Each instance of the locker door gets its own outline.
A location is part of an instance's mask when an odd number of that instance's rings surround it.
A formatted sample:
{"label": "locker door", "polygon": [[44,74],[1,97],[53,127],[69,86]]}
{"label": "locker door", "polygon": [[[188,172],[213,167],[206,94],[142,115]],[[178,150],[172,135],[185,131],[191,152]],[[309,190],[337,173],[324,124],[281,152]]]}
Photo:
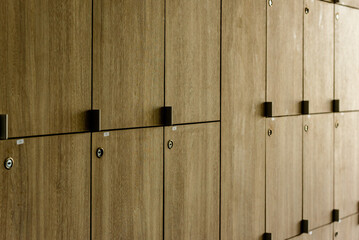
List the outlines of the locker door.
{"label": "locker door", "polygon": [[338,3],[339,4],[346,6],[357,8],[359,8],[359,0],[339,0]]}
{"label": "locker door", "polygon": [[272,233],[273,240],[278,240],[285,239],[300,234],[300,223],[302,219],[302,129],[302,116],[295,117],[288,117],[267,119],[266,154],[266,232]]}
{"label": "locker door", "polygon": [[337,127],[335,130],[335,200],[335,209],[340,209],[340,217],[344,217],[358,212],[359,194],[359,164],[358,160],[359,156],[359,151],[358,147],[359,143],[359,113],[353,112],[354,113],[335,114],[335,123]]}
{"label": "locker door", "polygon": [[291,238],[291,240],[333,240],[333,224],[330,224],[316,229],[309,234],[302,234],[297,237]]}
{"label": "locker door", "polygon": [[210,240],[219,239],[219,167],[220,149],[219,147],[220,135],[219,123],[208,123],[206,124],[200,124],[172,127],[165,128],[165,206],[165,218],[164,222],[165,230],[164,232],[166,240],[172,239],[174,240],[181,239],[185,240],[194,239],[206,239]]}
{"label": "locker door", "polygon": [[309,229],[313,229],[332,222],[332,211],[334,206],[333,199],[333,180],[334,175],[333,170],[334,163],[333,148],[333,114],[322,114],[318,115],[313,115],[303,116],[303,198],[303,219],[309,220]]}
{"label": "locker door", "polygon": [[[90,239],[90,134],[77,134],[47,137],[26,138],[22,144],[16,140],[0,141],[1,160],[0,171],[0,222],[1,226],[0,239],[4,240],[25,239],[47,240],[52,239],[56,240],[69,239]],[[3,163],[9,157],[13,158],[13,166],[10,170],[6,170]]]}
{"label": "locker door", "polygon": [[344,219],[343,219],[339,222],[334,223],[335,240],[353,240],[358,239],[359,233],[359,215],[357,214],[356,214]]}
{"label": "locker door", "polygon": [[337,5],[335,5],[336,18],[335,25],[335,98],[340,100],[340,111],[353,110],[359,110],[359,97],[358,93],[359,89],[359,43],[359,25],[354,23],[359,23],[359,10]]}
{"label": "locker door", "polygon": [[267,101],[273,102],[273,116],[297,114],[301,112],[302,90],[302,77],[303,61],[302,57],[303,33],[303,0],[274,0],[272,6],[267,8]]}
{"label": "locker door", "polygon": [[325,112],[332,112],[333,89],[334,85],[333,79],[334,75],[333,67],[334,69],[334,16],[333,14],[334,8],[333,4],[315,0],[305,0],[304,31],[304,99],[310,101],[310,113]]}
{"label": "locker door", "polygon": [[94,0],[94,55],[93,104],[95,109],[101,109],[102,119],[102,129],[113,129],[144,126],[153,126],[161,124],[160,120],[160,109],[164,104],[164,0],[124,0],[120,1],[108,0]]}
{"label": "locker door", "polygon": [[175,123],[182,123],[212,121],[220,119],[220,18],[221,0],[209,0],[166,0],[166,69],[165,100],[166,106],[173,106],[173,118]]}
{"label": "locker door", "polygon": [[[116,131],[108,133],[93,133],[92,148],[92,235],[94,240],[107,239],[131,239],[135,240],[150,239],[162,239],[163,197],[163,128],[149,128],[143,129]],[[97,157],[97,148],[103,148],[103,154],[101,158]]]}
{"label": "locker door", "polygon": [[56,0],[24,0],[20,1],[8,0],[2,0],[0,4],[2,11],[0,15],[0,27],[1,31],[0,38],[0,84],[1,88],[0,101],[0,114],[9,114],[9,137],[13,137],[72,132],[78,132],[86,130],[86,111],[91,109],[91,0],[60,1]]}

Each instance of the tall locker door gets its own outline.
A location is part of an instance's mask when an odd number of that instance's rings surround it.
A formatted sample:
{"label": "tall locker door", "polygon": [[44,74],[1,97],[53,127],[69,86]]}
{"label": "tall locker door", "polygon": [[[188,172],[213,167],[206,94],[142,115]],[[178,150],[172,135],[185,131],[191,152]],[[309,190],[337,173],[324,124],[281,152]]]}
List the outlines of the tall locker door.
{"label": "tall locker door", "polygon": [[267,7],[267,101],[273,102],[273,116],[298,114],[301,112],[302,88],[303,50],[303,0],[275,0],[268,2],[273,4]]}
{"label": "tall locker door", "polygon": [[164,105],[164,0],[94,0],[93,59],[93,108],[101,110],[102,120],[101,118],[102,129],[113,129],[144,126],[155,126],[161,124],[160,110]]}
{"label": "tall locker door", "polygon": [[266,154],[266,232],[272,233],[273,240],[280,240],[289,238],[300,234],[300,223],[302,219],[302,116],[288,117],[267,119]]}
{"label": "tall locker door", "polygon": [[165,104],[173,107],[173,119],[174,123],[187,123],[220,120],[220,21],[221,0],[166,0],[166,37]]}
{"label": "tall locker door", "polygon": [[265,128],[265,119],[263,115],[262,104],[265,100],[265,59],[266,5],[262,0],[245,1],[241,0],[222,0],[222,32],[222,85],[221,150],[221,239],[232,240],[260,239],[265,231],[265,139],[263,135]]}
{"label": "tall locker door", "polygon": [[341,220],[341,222],[337,222],[334,224],[335,240],[354,240],[358,239],[359,233],[359,215],[357,214],[356,214]]}
{"label": "tall locker door", "polygon": [[164,240],[175,240],[179,239],[186,240],[194,239],[219,240],[219,204],[220,196],[219,194],[220,134],[219,122],[203,124],[185,125],[165,128],[165,199]]}
{"label": "tall locker door", "polygon": [[14,137],[85,131],[87,129],[86,122],[86,111],[91,109],[91,0],[83,0],[62,1],[54,0],[24,0],[20,1],[8,0],[1,0],[0,5],[1,12],[0,17],[0,85],[1,89],[0,100],[0,114],[8,114],[9,120],[9,137]]}
{"label": "tall locker door", "polygon": [[327,112],[332,112],[332,103],[334,91],[334,70],[333,72],[334,64],[334,4],[316,0],[305,0],[304,31],[304,100],[310,100],[310,113]]}
{"label": "tall locker door", "polygon": [[93,134],[92,145],[92,240],[113,239],[126,239],[141,240],[145,239],[154,240],[162,239],[163,213],[163,128],[149,128],[145,129],[139,129],[97,133]]}
{"label": "tall locker door", "polygon": [[303,219],[309,220],[309,229],[314,229],[329,223],[332,222],[332,211],[334,206],[333,197],[334,166],[333,127],[333,114],[321,114],[319,115],[313,115],[303,116]]}
{"label": "tall locker door", "polygon": [[358,96],[359,88],[359,43],[359,24],[352,24],[359,22],[359,10],[343,6],[335,5],[336,18],[335,23],[335,98],[340,100],[340,111],[355,110],[359,110],[359,94]]}
{"label": "tall locker door", "polygon": [[[28,138],[20,140],[0,141],[1,164],[0,173],[0,222],[1,226],[0,239],[5,240],[21,239],[26,240],[39,240],[86,239],[90,239],[90,134],[74,134],[48,137]],[[4,167],[4,160],[8,159],[10,168],[11,164],[11,157],[14,165],[8,170]]]}
{"label": "tall locker door", "polygon": [[351,113],[347,113],[335,114],[335,161],[335,187],[334,185],[335,193],[335,209],[340,209],[340,217],[345,217],[358,212],[359,196],[359,188],[358,190],[359,182],[359,151],[358,147],[359,143],[359,112],[353,112]]}

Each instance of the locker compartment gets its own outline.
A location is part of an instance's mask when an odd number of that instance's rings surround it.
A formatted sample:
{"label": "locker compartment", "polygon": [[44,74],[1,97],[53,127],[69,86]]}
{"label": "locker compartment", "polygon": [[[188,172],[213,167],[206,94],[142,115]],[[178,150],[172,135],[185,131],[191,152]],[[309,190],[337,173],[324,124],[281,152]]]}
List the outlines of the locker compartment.
{"label": "locker compartment", "polygon": [[213,123],[189,125],[170,127],[165,128],[165,202],[164,206],[165,216],[164,232],[166,240],[172,239],[174,240],[181,239],[185,240],[194,239],[205,239],[212,240],[219,238],[219,201],[220,197],[219,192],[220,136],[219,122]]}
{"label": "locker compartment", "polygon": [[112,129],[147,126],[161,125],[161,114],[160,109],[164,104],[164,4],[164,0],[125,0],[121,1],[107,0],[94,0],[94,56],[93,103],[95,109],[101,109],[102,117],[102,129]]}
{"label": "locker compartment", "polygon": [[273,240],[280,240],[289,238],[300,234],[300,223],[302,219],[302,116],[288,117],[267,119],[266,126],[267,126],[266,147],[266,232],[272,233]]}
{"label": "locker compartment", "polygon": [[9,137],[18,137],[59,133],[78,132],[86,130],[86,111],[91,109],[91,0],[60,1],[56,0],[24,0],[20,1],[8,0],[3,0],[0,4],[2,11],[0,15],[0,27],[2,31],[0,35],[0,84],[1,88],[0,105],[0,113],[9,115]]}
{"label": "locker compartment", "polygon": [[[316,229],[308,234],[302,234],[289,240],[333,240],[333,224],[330,224]],[[349,239],[351,239],[350,237]],[[352,239],[354,240],[354,238]]]}
{"label": "locker compartment", "polygon": [[358,239],[359,233],[359,215],[357,214],[356,214],[341,220],[341,222],[338,222],[334,223],[334,232],[335,240],[354,240]]}
{"label": "locker compartment", "polygon": [[[0,169],[0,222],[1,226],[0,239],[5,240],[24,239],[37,239],[41,240],[56,239],[90,239],[90,134],[75,134],[58,136],[30,138],[19,140],[0,141],[1,164]],[[8,170],[6,169],[3,161],[8,158],[13,158],[13,166]]]}
{"label": "locker compartment", "polygon": [[92,143],[92,238],[97,240],[104,239],[132,239],[136,240],[149,239],[162,239],[163,211],[163,128],[148,128],[146,129],[139,129],[94,133]]}
{"label": "locker compartment", "polygon": [[168,0],[166,3],[166,38],[165,105],[173,107],[173,115],[174,123],[188,123],[220,120],[220,115],[220,20],[221,0],[209,0]]}

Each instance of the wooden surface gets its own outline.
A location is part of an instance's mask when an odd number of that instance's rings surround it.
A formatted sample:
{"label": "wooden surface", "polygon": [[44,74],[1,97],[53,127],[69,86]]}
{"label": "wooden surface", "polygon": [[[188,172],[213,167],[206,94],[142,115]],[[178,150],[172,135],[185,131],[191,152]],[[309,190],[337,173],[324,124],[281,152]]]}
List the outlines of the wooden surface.
{"label": "wooden surface", "polygon": [[303,128],[308,125],[308,130],[307,132],[303,130],[303,219],[309,220],[309,229],[313,229],[332,222],[332,211],[334,207],[333,197],[334,192],[333,187],[334,175],[333,171],[334,163],[334,148],[333,143],[334,139],[333,122],[333,114],[322,114],[318,115],[313,115],[303,116]]}
{"label": "wooden surface", "polygon": [[299,114],[301,111],[302,90],[303,44],[303,0],[274,0],[272,7],[267,7],[267,101],[273,102],[273,116]]}
{"label": "wooden surface", "polygon": [[335,234],[337,231],[337,237],[335,237],[335,240],[354,240],[358,238],[359,234],[359,215],[357,214],[356,214],[344,219],[342,219],[340,223],[334,223],[334,230]]}
{"label": "wooden surface", "polygon": [[[316,229],[309,234],[302,234],[289,240],[333,240],[333,224],[329,224]],[[351,239],[353,238],[348,238]],[[337,239],[336,237],[335,239]]]}
{"label": "wooden surface", "polygon": [[96,0],[94,4],[94,96],[93,102],[95,109],[102,109],[102,129],[110,129],[145,126],[153,126],[161,124],[160,108],[164,106],[164,0],[125,0],[121,1],[107,0]]}
{"label": "wooden surface", "polygon": [[220,119],[220,8],[221,0],[167,0],[166,5],[166,62],[165,105],[173,107],[173,115],[174,123],[181,123],[211,121]]}
{"label": "wooden surface", "polygon": [[333,15],[334,8],[333,4],[315,0],[305,0],[305,7],[309,9],[309,13],[304,15],[304,99],[310,101],[310,113],[327,112],[332,112],[332,101],[334,97],[334,70],[333,72],[334,64],[334,13]]}
{"label": "wooden surface", "polygon": [[265,57],[266,7],[261,0],[246,1],[238,0],[223,0],[222,5],[223,16],[222,71],[222,105],[221,166],[222,173],[221,178],[221,239],[231,240],[246,239],[260,239],[265,231],[265,140],[264,134],[265,130],[265,120],[262,116],[263,112],[262,104],[265,100]]}
{"label": "wooden surface", "polygon": [[[104,133],[93,133],[92,154],[92,235],[93,239],[162,239],[163,199],[163,128],[149,128],[147,129],[126,130],[120,131],[110,132],[110,136],[104,138]],[[96,149],[101,146],[104,150],[104,155],[100,159],[96,157]]]}
{"label": "wooden surface", "polygon": [[267,119],[266,125],[267,129],[271,129],[274,133],[270,136],[266,135],[266,232],[272,233],[273,239],[277,240],[284,239],[298,235],[300,232],[300,222],[302,219],[302,116],[295,117],[271,118]]}
{"label": "wooden surface", "polygon": [[359,22],[359,10],[337,5],[335,5],[335,11],[339,16],[339,20],[335,20],[335,93],[335,98],[340,100],[340,111],[353,110],[359,110],[359,67],[359,43],[359,24],[352,24]]}
{"label": "wooden surface", "polygon": [[[49,137],[31,138],[24,139],[24,144],[18,146],[16,140],[0,141],[1,160],[0,173],[0,222],[1,226],[0,239],[5,240],[21,239],[25,240],[34,239],[38,240],[59,239],[90,239],[90,134],[75,134]],[[14,165],[11,170],[6,170],[2,161],[11,156],[14,160]]]}
{"label": "wooden surface", "polygon": [[0,4],[0,27],[1,31],[0,38],[0,87],[1,91],[0,102],[0,114],[9,114],[9,136],[12,137],[70,132],[77,132],[86,130],[86,111],[91,109],[91,0],[82,1],[78,0],[68,1],[46,0],[25,0],[21,1],[3,0]]}
{"label": "wooden surface", "polygon": [[339,209],[341,218],[358,212],[359,192],[358,185],[359,187],[359,164],[358,160],[359,156],[359,151],[358,147],[359,143],[359,112],[352,112],[354,113],[335,114],[335,122],[339,123],[339,127],[335,129],[335,187],[335,209]]}
{"label": "wooden surface", "polygon": [[[209,123],[205,124],[200,124],[181,126],[177,126],[175,130],[171,127],[165,127],[165,198],[164,212],[165,210],[164,237],[165,240],[190,239],[199,239],[214,240],[219,238],[219,199],[220,201],[219,188],[220,140],[220,127],[219,123]],[[172,149],[167,148],[167,141],[172,140],[174,144]]]}
{"label": "wooden surface", "polygon": [[351,7],[358,8],[359,8],[359,1],[357,0],[340,0],[338,4]]}

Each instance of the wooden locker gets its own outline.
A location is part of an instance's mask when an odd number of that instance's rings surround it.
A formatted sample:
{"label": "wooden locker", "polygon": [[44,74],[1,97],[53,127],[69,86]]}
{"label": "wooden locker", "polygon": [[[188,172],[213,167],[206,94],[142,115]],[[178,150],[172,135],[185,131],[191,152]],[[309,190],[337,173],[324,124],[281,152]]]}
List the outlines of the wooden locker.
{"label": "wooden locker", "polygon": [[220,120],[220,22],[221,0],[168,0],[166,3],[166,42],[165,99],[165,105],[173,107],[173,115],[174,123],[188,123]]}
{"label": "wooden locker", "polygon": [[313,115],[303,116],[303,219],[309,220],[309,229],[313,229],[332,222],[332,211],[334,207],[333,197],[334,195],[333,183],[334,179],[334,148],[333,143],[334,139],[333,126],[333,114],[321,114],[319,115]]}
{"label": "wooden locker", "polygon": [[124,0],[120,1],[110,0],[94,0],[94,55],[93,104],[95,109],[101,109],[102,117],[102,129],[113,129],[146,126],[155,126],[161,124],[161,108],[164,104],[164,0]]}
{"label": "wooden locker", "polygon": [[329,224],[316,229],[312,231],[308,234],[305,234],[305,233],[298,236],[290,239],[291,240],[333,240],[333,224]]}
{"label": "wooden locker", "polygon": [[294,117],[268,118],[266,124],[267,128],[266,143],[266,232],[272,233],[273,240],[280,240],[295,236],[300,234],[300,223],[302,219],[302,116],[296,116]]}
{"label": "wooden locker", "polygon": [[20,1],[4,0],[0,2],[0,28],[2,32],[0,36],[0,85],[1,89],[0,100],[0,113],[9,115],[9,137],[14,137],[83,131],[87,130],[86,121],[86,111],[91,109],[91,0],[60,1],[56,0],[24,0]]}
{"label": "wooden locker", "polygon": [[[0,222],[1,226],[0,239],[4,240],[25,239],[47,240],[52,239],[90,239],[90,134],[75,134],[46,137],[28,138],[20,140],[0,141],[1,162],[0,171]],[[3,161],[9,157],[13,158],[13,166],[10,170],[6,170]]]}
{"label": "wooden locker", "polygon": [[338,222],[334,223],[334,230],[335,240],[354,240],[358,239],[359,233],[359,215],[357,214],[356,214],[341,220],[341,222]]}
{"label": "wooden locker", "polygon": [[341,113],[335,114],[335,159],[335,166],[334,170],[335,174],[335,209],[340,209],[340,218],[345,217],[358,212],[359,200],[359,164],[358,160],[359,156],[359,151],[358,147],[359,143],[359,112],[353,112],[351,113]]}
{"label": "wooden locker", "polygon": [[273,116],[298,114],[301,113],[302,90],[303,50],[303,0],[274,0],[272,5],[267,7],[267,101],[273,102]]}
{"label": "wooden locker", "polygon": [[335,98],[340,100],[340,111],[355,110],[359,110],[359,97],[358,93],[359,89],[359,43],[359,25],[354,23],[359,23],[359,10],[337,5],[335,5],[336,18],[335,23]]}
{"label": "wooden locker", "polygon": [[305,0],[304,31],[304,99],[310,102],[310,113],[327,112],[332,112],[332,104],[334,89],[334,23],[334,17],[333,13],[334,9],[334,4],[316,0]]}
{"label": "wooden locker", "polygon": [[[163,223],[163,128],[147,128],[145,129],[140,129],[95,133],[93,134],[92,147],[92,233],[92,239],[132,239],[136,240],[149,239],[162,239]],[[101,158],[96,157],[98,148],[103,148],[103,154]]]}
{"label": "wooden locker", "polygon": [[212,240],[219,239],[219,204],[220,196],[219,192],[220,160],[220,123],[212,123],[188,125],[169,127],[165,128],[165,184],[164,209],[165,213],[164,218],[164,240],[181,239],[185,240],[194,239],[203,239]]}
{"label": "wooden locker", "polygon": [[359,8],[359,0],[338,0],[338,3],[336,3],[342,5],[355,8]]}
{"label": "wooden locker", "polygon": [[266,4],[260,0],[247,1],[237,0],[223,0],[222,5],[223,22],[222,27],[223,32],[222,55],[222,85],[221,150],[222,155],[221,160],[221,239],[231,240],[254,239],[260,239],[265,231],[265,138],[263,134],[265,130],[265,120],[262,116],[263,112],[262,104],[265,100],[265,52],[266,40],[265,36],[266,28]]}

